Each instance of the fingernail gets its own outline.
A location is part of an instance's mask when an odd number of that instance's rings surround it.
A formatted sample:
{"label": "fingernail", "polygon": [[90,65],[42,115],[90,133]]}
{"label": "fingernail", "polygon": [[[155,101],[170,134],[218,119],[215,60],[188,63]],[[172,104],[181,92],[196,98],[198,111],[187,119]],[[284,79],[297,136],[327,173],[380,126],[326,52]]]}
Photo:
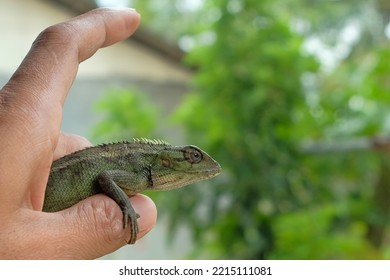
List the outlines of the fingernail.
{"label": "fingernail", "polygon": [[112,7],[107,7],[114,10],[119,10],[126,11],[126,10],[128,11],[137,12],[135,8],[123,7],[116,6]]}

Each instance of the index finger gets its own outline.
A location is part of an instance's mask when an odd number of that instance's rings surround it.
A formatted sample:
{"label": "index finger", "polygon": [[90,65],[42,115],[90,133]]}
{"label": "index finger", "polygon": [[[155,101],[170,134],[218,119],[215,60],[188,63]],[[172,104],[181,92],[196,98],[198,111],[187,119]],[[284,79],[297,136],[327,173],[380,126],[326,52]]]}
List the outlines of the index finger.
{"label": "index finger", "polygon": [[[138,28],[140,17],[133,9],[115,10],[102,8],[94,10],[63,23],[52,26],[43,31],[34,42],[30,51],[18,69],[4,88],[4,95],[12,95],[12,101],[16,103],[29,113],[34,112],[47,115],[39,117],[40,121],[47,120],[48,115],[51,118],[58,114],[58,109],[62,107],[68,91],[77,73],[79,63],[90,57],[100,48],[113,44],[130,36]],[[59,127],[58,121],[55,128]],[[3,100],[8,98],[3,96]]]}

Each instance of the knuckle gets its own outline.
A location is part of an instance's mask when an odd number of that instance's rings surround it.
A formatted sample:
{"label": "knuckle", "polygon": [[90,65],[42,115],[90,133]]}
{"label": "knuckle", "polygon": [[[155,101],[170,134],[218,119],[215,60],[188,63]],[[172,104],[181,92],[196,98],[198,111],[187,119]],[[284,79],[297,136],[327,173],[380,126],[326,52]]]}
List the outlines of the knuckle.
{"label": "knuckle", "polygon": [[54,45],[66,43],[67,45],[71,43],[74,36],[74,29],[70,23],[66,22],[58,24],[49,27],[45,29],[41,32],[33,43],[33,46],[37,47],[38,46],[54,44]]}

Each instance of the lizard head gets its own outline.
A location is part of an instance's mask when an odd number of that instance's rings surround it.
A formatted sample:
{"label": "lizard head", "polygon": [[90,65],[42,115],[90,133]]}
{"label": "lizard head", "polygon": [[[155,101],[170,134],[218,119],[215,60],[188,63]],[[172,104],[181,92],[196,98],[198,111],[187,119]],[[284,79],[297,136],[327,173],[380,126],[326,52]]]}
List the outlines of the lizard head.
{"label": "lizard head", "polygon": [[167,147],[161,151],[157,159],[156,169],[154,173],[152,171],[154,183],[152,189],[163,190],[177,188],[196,182],[208,179],[218,175],[221,171],[221,166],[205,152],[195,146],[189,145],[191,146],[172,147],[174,146]]}

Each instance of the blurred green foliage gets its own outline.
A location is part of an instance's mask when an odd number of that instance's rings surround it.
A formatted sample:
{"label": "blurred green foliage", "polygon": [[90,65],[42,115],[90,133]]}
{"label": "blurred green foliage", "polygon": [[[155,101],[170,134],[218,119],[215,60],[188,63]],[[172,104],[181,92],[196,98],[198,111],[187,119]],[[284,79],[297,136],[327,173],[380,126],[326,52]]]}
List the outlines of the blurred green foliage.
{"label": "blurred green foliage", "polygon": [[[191,257],[235,259],[375,259],[388,257],[389,247],[387,243],[389,214],[386,205],[389,198],[387,157],[371,151],[353,151],[322,155],[304,152],[302,147],[306,141],[329,140],[337,147],[339,141],[348,141],[357,137],[368,137],[388,134],[390,128],[388,103],[390,66],[388,62],[390,49],[386,40],[370,40],[378,37],[378,29],[384,30],[385,22],[379,20],[375,22],[376,33],[372,31],[364,15],[371,13],[379,18],[389,12],[376,5],[377,1],[297,1],[215,0],[207,2],[182,24],[195,39],[206,33],[208,40],[196,43],[185,61],[197,69],[194,79],[194,89],[172,116],[184,129],[188,142],[201,146],[222,164],[223,174],[213,180],[157,197],[160,210],[168,214],[172,234],[182,224],[189,226],[196,247]],[[152,104],[132,92],[110,95],[98,106],[107,112],[107,120],[97,128],[97,136],[112,133],[126,137],[150,137],[157,114]],[[317,38],[325,44],[336,45],[342,28],[346,23],[359,21],[361,35],[357,41],[349,45],[350,51],[334,63],[335,67],[323,71],[320,63],[305,51],[304,44],[312,38]],[[147,22],[158,22],[160,18],[151,4],[156,1],[144,1],[137,9],[145,12]],[[180,18],[180,12],[175,8],[178,1],[166,0],[166,11]],[[177,39],[185,30],[175,32]],[[159,27],[168,29],[169,24]]]}
{"label": "blurred green foliage", "polygon": [[119,141],[124,139],[141,138],[147,135],[152,136],[157,122],[157,109],[153,106],[150,103],[144,95],[134,90],[116,89],[109,89],[105,96],[95,104],[95,110],[101,113],[103,117],[101,122],[92,130],[92,138],[98,142],[106,141],[108,139],[112,141]]}
{"label": "blurred green foliage", "polygon": [[[355,205],[334,204],[312,207],[289,213],[276,217],[273,224],[275,235],[275,248],[269,257],[273,259],[374,259],[382,257],[380,253],[376,250],[373,247],[365,237],[367,230],[367,225],[362,221],[357,220],[352,215],[364,216],[365,211],[370,209],[359,204]],[[293,248],[291,244],[295,244]]]}
{"label": "blurred green foliage", "polygon": [[[317,65],[312,58],[303,56],[300,51],[303,37],[291,32],[287,20],[274,14],[271,2],[245,1],[245,7],[230,8],[227,2],[216,1],[212,3],[221,9],[221,17],[214,23],[213,28],[217,34],[215,43],[193,50],[187,59],[200,69],[195,78],[197,92],[189,97],[178,113],[178,118],[185,123],[189,137],[208,151],[219,160],[226,174],[213,185],[213,191],[206,192],[200,187],[187,190],[192,200],[201,202],[200,207],[207,207],[207,218],[198,215],[192,225],[196,230],[198,238],[204,238],[209,249],[206,256],[234,258],[265,258],[273,248],[274,236],[272,227],[274,217],[282,212],[294,211],[300,204],[300,197],[310,192],[300,171],[295,147],[296,135],[292,133],[295,126],[294,111],[305,103],[299,76],[306,71],[316,71]],[[191,209],[184,203],[180,203],[177,213],[189,213]],[[185,217],[181,215],[183,222]]]}

